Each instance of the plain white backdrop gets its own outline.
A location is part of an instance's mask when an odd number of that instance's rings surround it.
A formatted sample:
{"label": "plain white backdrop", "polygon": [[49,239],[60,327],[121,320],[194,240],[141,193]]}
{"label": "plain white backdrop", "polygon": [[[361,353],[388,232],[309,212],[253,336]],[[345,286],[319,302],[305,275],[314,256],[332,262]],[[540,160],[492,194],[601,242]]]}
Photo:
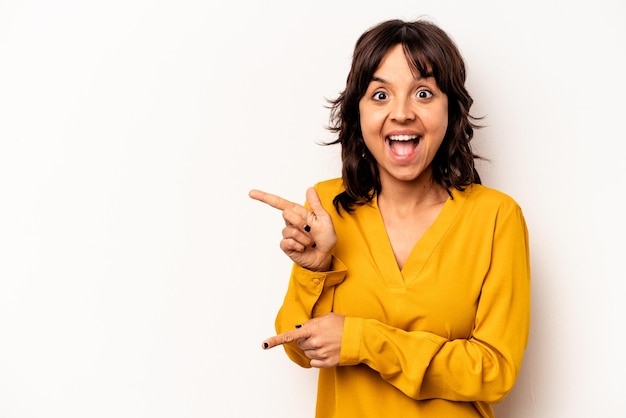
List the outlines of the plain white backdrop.
{"label": "plain white backdrop", "polygon": [[0,0],[0,418],[64,417],[79,418],[313,417],[316,371],[297,368],[279,348],[265,353],[259,343],[274,333],[273,320],[284,293],[291,265],[278,247],[282,222],[279,212],[247,198],[248,189],[261,188],[299,202],[313,182],[339,175],[339,148],[316,145],[332,136],[323,128],[328,121],[325,98],[334,98],[344,86],[354,42],[365,29],[385,19],[429,17],[452,35],[467,60],[474,115],[483,116],[486,127],[476,133],[475,150],[490,160],[479,165],[484,183],[511,194],[523,207],[530,231],[533,279],[532,331],[522,372],[514,391],[497,407],[498,418],[624,417],[626,406],[625,363],[621,336],[624,330],[624,220],[622,198],[626,81],[626,4],[620,1],[400,1],[209,2],[198,0],[28,1]]}

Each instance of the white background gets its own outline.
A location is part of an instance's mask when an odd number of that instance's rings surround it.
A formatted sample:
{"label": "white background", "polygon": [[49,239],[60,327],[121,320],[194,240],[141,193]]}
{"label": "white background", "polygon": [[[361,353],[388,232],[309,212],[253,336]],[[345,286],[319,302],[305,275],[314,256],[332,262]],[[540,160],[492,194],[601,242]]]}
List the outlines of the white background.
{"label": "white background", "polygon": [[511,194],[524,208],[531,236],[533,282],[532,331],[522,372],[514,391],[497,407],[498,418],[624,417],[626,406],[624,345],[624,282],[623,155],[626,84],[626,5],[620,1],[367,1],[206,2],[202,0],[24,1],[0,0],[0,418],[62,417],[71,418],[313,417],[316,371],[297,368],[279,349],[264,352],[259,343],[274,332],[273,321],[286,287],[291,264],[278,247],[282,222],[279,212],[247,198],[248,189],[260,188],[300,202],[308,185],[339,174],[338,148],[318,146],[317,142],[330,139],[325,98],[334,98],[343,87],[354,42],[365,29],[384,19],[427,16],[451,34],[467,60],[474,115],[484,115],[486,128],[476,132],[475,149],[491,161],[480,164],[484,183]]}

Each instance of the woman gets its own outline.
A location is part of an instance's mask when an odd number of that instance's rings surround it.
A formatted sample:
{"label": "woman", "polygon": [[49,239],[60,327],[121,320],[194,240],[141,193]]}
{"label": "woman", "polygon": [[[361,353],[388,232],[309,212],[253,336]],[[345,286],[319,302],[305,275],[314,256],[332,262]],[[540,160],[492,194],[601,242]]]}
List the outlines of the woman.
{"label": "woman", "polygon": [[516,382],[528,338],[530,314],[530,277],[528,235],[521,207],[509,196],[480,184],[470,144],[475,126],[469,113],[472,100],[465,87],[465,64],[456,46],[446,33],[428,21],[390,20],[369,29],[357,41],[345,89],[331,105],[331,128],[342,148],[342,178],[323,181],[308,190],[304,206],[255,189],[249,195],[282,211],[285,223],[281,248],[294,262],[286,296],[276,318],[277,335],[262,342],[266,349],[282,344],[291,360],[302,366],[320,368],[316,417],[494,417],[491,405],[503,399]]}

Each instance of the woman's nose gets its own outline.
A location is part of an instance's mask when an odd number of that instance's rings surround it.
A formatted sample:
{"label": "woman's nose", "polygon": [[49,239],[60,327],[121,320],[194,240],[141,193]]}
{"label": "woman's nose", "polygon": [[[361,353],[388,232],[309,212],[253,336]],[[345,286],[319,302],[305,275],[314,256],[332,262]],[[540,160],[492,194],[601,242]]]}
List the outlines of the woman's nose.
{"label": "woman's nose", "polygon": [[391,114],[391,118],[401,123],[414,120],[416,118],[416,114],[409,99],[395,99],[392,105]]}

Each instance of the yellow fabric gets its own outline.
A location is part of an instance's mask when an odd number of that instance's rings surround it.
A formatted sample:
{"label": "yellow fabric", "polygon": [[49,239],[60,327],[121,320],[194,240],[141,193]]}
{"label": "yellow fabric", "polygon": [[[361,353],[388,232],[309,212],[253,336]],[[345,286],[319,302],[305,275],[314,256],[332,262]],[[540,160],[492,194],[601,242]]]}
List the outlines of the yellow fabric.
{"label": "yellow fabric", "polygon": [[[491,405],[503,399],[513,386],[519,372],[528,338],[530,317],[530,271],[528,233],[521,209],[513,199],[498,191],[479,185],[473,185],[463,192],[453,191],[435,222],[417,243],[401,271],[396,263],[376,201],[339,216],[333,207],[331,199],[342,190],[341,179],[334,179],[316,184],[322,203],[333,219],[338,238],[331,272],[312,272],[294,265],[284,302],[276,317],[276,329],[280,334],[311,318],[333,312],[346,315],[339,367],[319,370],[318,396],[316,418],[494,417]],[[309,361],[293,343],[284,346],[289,358],[303,367],[310,367]]]}

